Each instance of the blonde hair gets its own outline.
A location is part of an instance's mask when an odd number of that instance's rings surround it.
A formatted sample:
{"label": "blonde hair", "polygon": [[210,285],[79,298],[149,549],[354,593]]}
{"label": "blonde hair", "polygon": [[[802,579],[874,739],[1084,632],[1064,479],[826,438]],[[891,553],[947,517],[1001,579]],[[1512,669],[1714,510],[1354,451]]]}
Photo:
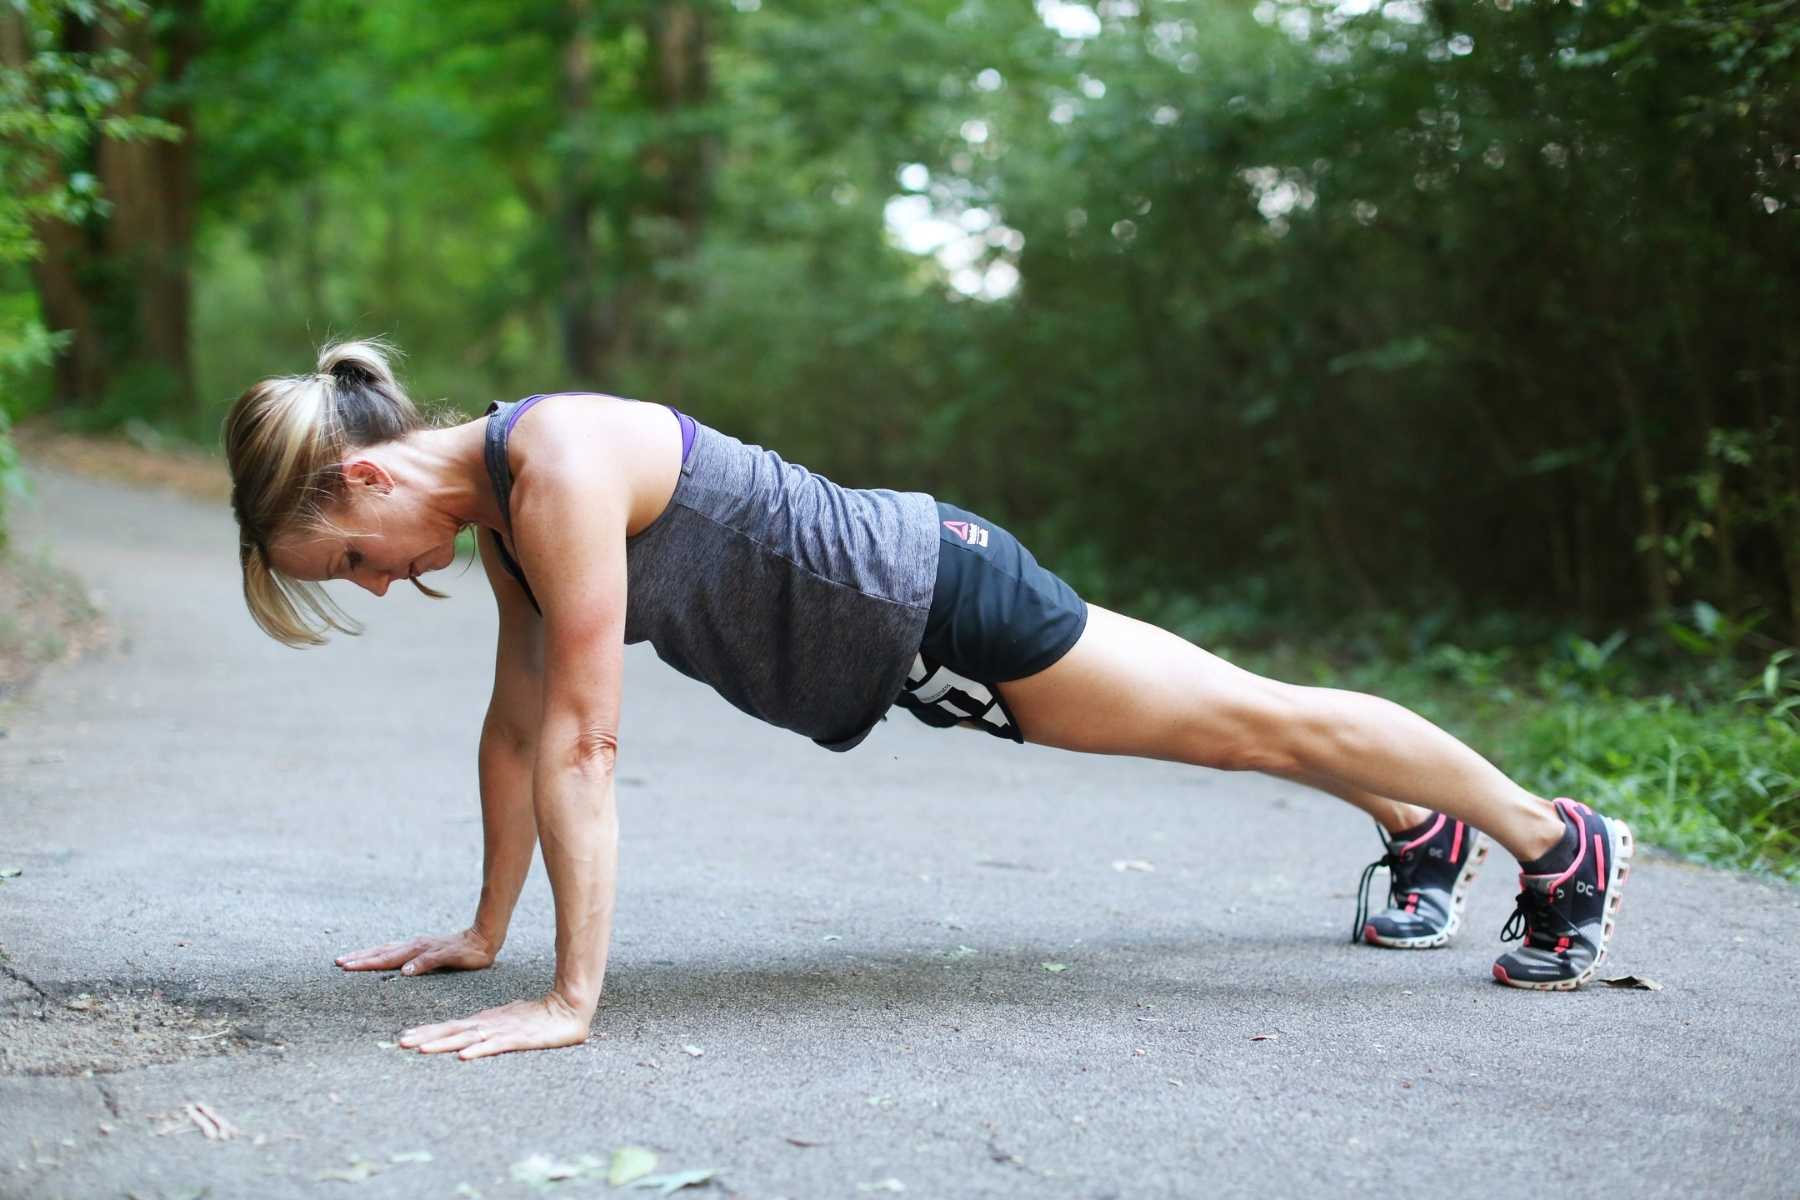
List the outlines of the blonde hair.
{"label": "blonde hair", "polygon": [[[452,424],[462,418],[451,412],[425,418],[398,381],[388,359],[401,351],[381,338],[327,343],[319,353],[315,375],[271,377],[260,381],[241,394],[223,423],[222,438],[233,484],[231,500],[239,528],[239,552],[245,599],[253,620],[270,636],[292,647],[325,644],[328,629],[358,636],[362,629],[332,601],[318,582],[292,578],[273,568],[269,545],[288,533],[343,532],[326,516],[326,509],[347,496],[341,466],[351,451],[400,439],[421,430]],[[413,579],[414,585],[426,595],[442,600],[446,596]]]}

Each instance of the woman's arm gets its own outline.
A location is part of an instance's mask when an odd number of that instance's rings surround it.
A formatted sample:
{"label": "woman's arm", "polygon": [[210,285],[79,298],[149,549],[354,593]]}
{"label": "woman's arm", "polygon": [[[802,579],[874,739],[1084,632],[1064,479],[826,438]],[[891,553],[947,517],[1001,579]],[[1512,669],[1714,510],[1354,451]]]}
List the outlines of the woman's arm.
{"label": "woman's arm", "polygon": [[541,714],[542,684],[542,624],[517,582],[500,567],[490,537],[479,540],[481,556],[496,597],[499,615],[494,687],[480,736],[478,764],[484,839],[483,882],[472,930],[497,954],[502,945],[536,848],[537,830],[532,800],[532,780]]}
{"label": "woman's arm", "polygon": [[522,479],[515,494],[517,545],[526,570],[543,605],[545,658],[541,725],[533,776],[533,806],[556,909],[556,977],[552,993],[586,1024],[599,1004],[609,947],[614,902],[618,829],[614,784],[621,699],[627,572],[625,541],[630,499],[619,483],[625,474],[595,466],[585,470],[541,470],[536,478]]}
{"label": "woman's arm", "polygon": [[444,935],[424,935],[346,954],[335,960],[344,970],[400,970],[407,975],[424,975],[444,968],[468,970],[489,967],[501,949],[536,846],[536,824],[532,804],[532,782],[542,695],[542,624],[521,587],[501,567],[490,537],[479,537],[479,551],[497,602],[499,621],[493,690],[479,740],[477,765],[484,838],[483,880],[474,920],[467,929]]}
{"label": "woman's arm", "polygon": [[531,804],[556,908],[556,972],[553,986],[543,998],[506,1004],[465,1019],[406,1030],[399,1042],[429,1052],[457,1050],[466,1059],[510,1051],[572,1045],[586,1040],[603,988],[614,907],[618,830],[613,774],[617,756],[627,577],[625,539],[630,510],[628,443],[574,436],[536,441],[530,469],[515,471],[512,505],[513,548],[544,612],[541,716],[533,761]]}

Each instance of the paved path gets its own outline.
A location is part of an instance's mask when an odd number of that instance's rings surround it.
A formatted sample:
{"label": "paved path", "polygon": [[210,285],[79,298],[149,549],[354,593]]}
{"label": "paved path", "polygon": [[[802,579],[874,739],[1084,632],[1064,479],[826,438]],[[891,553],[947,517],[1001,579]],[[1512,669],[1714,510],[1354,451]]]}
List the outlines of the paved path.
{"label": "paved path", "polygon": [[[50,674],[0,719],[0,865],[25,868],[0,893],[0,1196],[377,1196],[534,1195],[515,1168],[538,1154],[572,1165],[628,1144],[653,1148],[663,1170],[718,1168],[712,1196],[1163,1197],[1369,1193],[1794,1196],[1800,1189],[1800,893],[1652,858],[1633,874],[1614,963],[1665,983],[1663,992],[1516,993],[1487,978],[1513,888],[1502,855],[1475,888],[1470,929],[1451,949],[1385,953],[1345,944],[1357,872],[1379,849],[1368,822],[1335,801],[1270,779],[1003,744],[972,732],[934,732],[901,714],[842,757],[745,717],[638,646],[628,652],[619,790],[623,836],[615,950],[595,1036],[581,1048],[465,1063],[383,1048],[404,1026],[542,992],[552,969],[551,895],[539,864],[493,971],[416,979],[338,972],[331,959],[347,949],[468,921],[481,873],[474,748],[490,681],[494,615],[479,568],[443,578],[453,601],[344,593],[368,634],[304,653],[269,642],[243,612],[227,510],[36,471],[43,506],[20,517],[25,547],[46,543],[97,587],[126,637],[122,648]],[[196,1100],[243,1131],[221,1142],[179,1130]],[[549,1194],[610,1195],[604,1181],[578,1177]]]}

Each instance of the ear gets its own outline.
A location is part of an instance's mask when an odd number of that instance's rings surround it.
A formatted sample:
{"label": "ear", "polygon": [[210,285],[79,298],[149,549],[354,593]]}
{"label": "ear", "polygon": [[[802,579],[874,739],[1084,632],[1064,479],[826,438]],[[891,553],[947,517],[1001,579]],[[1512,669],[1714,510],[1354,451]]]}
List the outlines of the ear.
{"label": "ear", "polygon": [[346,460],[342,467],[342,473],[347,485],[368,487],[380,494],[390,493],[394,487],[394,480],[382,465],[372,459],[359,457]]}

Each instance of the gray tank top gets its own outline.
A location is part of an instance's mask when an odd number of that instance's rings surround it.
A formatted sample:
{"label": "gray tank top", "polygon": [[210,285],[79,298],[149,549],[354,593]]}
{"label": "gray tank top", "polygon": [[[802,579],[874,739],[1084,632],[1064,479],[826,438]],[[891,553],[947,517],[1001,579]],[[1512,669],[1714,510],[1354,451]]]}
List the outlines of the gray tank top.
{"label": "gray tank top", "polygon": [[[772,724],[804,734],[831,751],[847,751],[862,741],[895,701],[921,643],[937,577],[936,503],[928,493],[843,488],[821,475],[695,421],[692,442],[667,509],[627,542],[626,643],[650,642],[660,658],[680,672],[709,685],[737,708]],[[510,473],[505,449],[512,425],[538,397],[513,402],[495,401],[487,408],[486,463],[510,537]],[[532,595],[521,570],[491,530],[505,566]]]}

